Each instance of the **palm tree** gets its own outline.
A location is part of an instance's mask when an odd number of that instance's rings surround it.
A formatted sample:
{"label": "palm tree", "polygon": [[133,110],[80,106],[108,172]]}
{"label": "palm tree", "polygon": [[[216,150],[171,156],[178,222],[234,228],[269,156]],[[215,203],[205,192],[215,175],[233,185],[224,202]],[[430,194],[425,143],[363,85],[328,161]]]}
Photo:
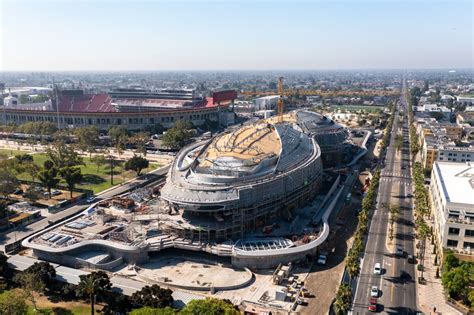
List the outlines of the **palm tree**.
{"label": "palm tree", "polygon": [[79,285],[79,289],[82,293],[84,295],[88,296],[90,301],[91,311],[91,315],[94,315],[94,309],[95,297],[97,289],[97,283],[93,277],[87,276],[89,277],[85,277],[82,281],[82,278],[81,281]]}
{"label": "palm tree", "polygon": [[333,305],[334,312],[339,315],[340,314],[346,314],[348,311],[351,305],[352,299],[352,294],[351,289],[348,285],[344,283],[345,284],[341,284],[337,293],[336,298]]}
{"label": "palm tree", "polygon": [[111,284],[109,279],[106,273],[102,271],[93,272],[88,275],[80,275],[80,281],[78,285],[78,290],[81,295],[89,298],[91,306],[91,315],[94,315],[94,305],[96,297],[111,289]]}
{"label": "palm tree", "polygon": [[360,266],[358,257],[355,257],[349,256],[346,265],[347,271],[351,279],[351,280],[359,276],[360,272]]}

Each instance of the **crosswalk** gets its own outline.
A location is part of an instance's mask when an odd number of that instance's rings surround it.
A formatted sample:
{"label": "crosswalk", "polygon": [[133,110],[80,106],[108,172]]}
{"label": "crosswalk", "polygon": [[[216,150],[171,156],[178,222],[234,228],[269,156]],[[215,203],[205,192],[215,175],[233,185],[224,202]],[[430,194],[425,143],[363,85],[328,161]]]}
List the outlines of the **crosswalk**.
{"label": "crosswalk", "polygon": [[401,172],[396,172],[398,171],[391,172],[383,171],[381,174],[382,178],[384,176],[393,177],[410,178],[411,178],[410,175],[404,174]]}
{"label": "crosswalk", "polygon": [[393,183],[397,182],[406,187],[411,187],[412,184],[410,178],[406,177],[399,178],[395,177],[383,177],[379,180],[382,182],[391,182]]}

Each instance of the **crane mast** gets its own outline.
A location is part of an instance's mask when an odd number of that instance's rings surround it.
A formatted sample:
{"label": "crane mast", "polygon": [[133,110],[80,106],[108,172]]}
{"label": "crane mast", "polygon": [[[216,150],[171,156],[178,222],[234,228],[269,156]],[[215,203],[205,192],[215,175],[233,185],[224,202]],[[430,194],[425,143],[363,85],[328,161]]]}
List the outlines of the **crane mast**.
{"label": "crane mast", "polygon": [[282,121],[283,117],[283,77],[279,77],[278,80],[278,92],[279,96],[278,103],[278,112],[279,120]]}

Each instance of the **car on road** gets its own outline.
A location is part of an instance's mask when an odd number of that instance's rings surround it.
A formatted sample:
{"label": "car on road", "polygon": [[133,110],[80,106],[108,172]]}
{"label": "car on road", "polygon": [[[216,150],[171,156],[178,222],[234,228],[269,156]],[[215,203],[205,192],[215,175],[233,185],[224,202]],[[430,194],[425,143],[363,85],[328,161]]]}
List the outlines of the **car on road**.
{"label": "car on road", "polygon": [[416,258],[412,255],[408,255],[407,258],[408,263],[415,264],[416,262]]}
{"label": "car on road", "polygon": [[402,166],[401,169],[404,170],[408,167],[405,166]]}
{"label": "car on road", "polygon": [[379,290],[377,286],[372,286],[370,293],[371,297],[373,297],[377,298],[379,294]]}
{"label": "car on road", "polygon": [[375,297],[371,297],[369,301],[368,311],[372,312],[376,312],[377,310],[377,298]]}
{"label": "car on road", "polygon": [[404,257],[405,252],[404,251],[402,245],[398,244],[396,246],[396,253],[395,251],[396,256],[400,257]]}
{"label": "car on road", "polygon": [[93,203],[96,199],[96,197],[94,196],[92,196],[86,199],[87,204],[88,203]]}
{"label": "car on road", "polygon": [[318,265],[326,265],[327,260],[327,256],[322,254],[320,256],[319,254],[318,262],[317,260]]}
{"label": "car on road", "polygon": [[377,275],[381,275],[382,274],[382,270],[381,265],[380,263],[375,263],[373,271],[373,273]]}

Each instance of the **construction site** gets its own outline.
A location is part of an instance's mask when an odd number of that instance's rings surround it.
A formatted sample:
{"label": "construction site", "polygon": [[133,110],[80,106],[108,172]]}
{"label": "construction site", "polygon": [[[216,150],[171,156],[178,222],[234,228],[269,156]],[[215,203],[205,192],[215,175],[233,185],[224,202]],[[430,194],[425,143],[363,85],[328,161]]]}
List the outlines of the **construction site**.
{"label": "construction site", "polygon": [[[356,174],[343,171],[367,152],[365,145],[370,133],[359,144],[352,141],[350,131],[326,117],[304,109],[283,114],[280,100],[279,115],[245,124],[191,144],[181,149],[171,165],[165,182],[141,188],[120,196],[98,201],[79,214],[25,239],[21,245],[30,249],[36,258],[76,268],[107,270],[126,278],[146,283],[153,283],[176,289],[210,292],[225,298],[234,298],[236,304],[244,304],[251,308],[262,305],[288,311],[295,309],[304,295],[303,275],[291,275],[292,263],[303,267],[314,257],[329,235],[329,218],[337,203],[352,185]],[[324,165],[322,155],[331,162],[330,167]],[[255,271],[276,268],[272,273]],[[335,164],[341,171],[329,170]]]}

